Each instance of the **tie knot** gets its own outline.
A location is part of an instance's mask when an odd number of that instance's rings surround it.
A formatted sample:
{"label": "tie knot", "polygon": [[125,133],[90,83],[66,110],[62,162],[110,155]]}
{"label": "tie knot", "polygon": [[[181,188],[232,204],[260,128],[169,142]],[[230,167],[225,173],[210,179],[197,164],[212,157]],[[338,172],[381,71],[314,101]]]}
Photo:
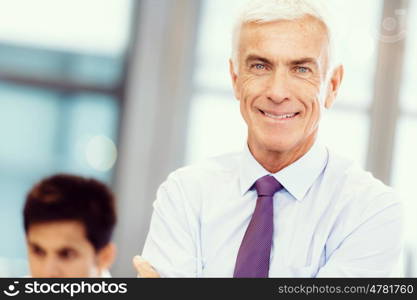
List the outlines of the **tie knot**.
{"label": "tie knot", "polygon": [[262,196],[271,197],[278,191],[282,189],[282,185],[272,176],[268,175],[258,179],[255,183],[255,188],[257,191],[258,196]]}

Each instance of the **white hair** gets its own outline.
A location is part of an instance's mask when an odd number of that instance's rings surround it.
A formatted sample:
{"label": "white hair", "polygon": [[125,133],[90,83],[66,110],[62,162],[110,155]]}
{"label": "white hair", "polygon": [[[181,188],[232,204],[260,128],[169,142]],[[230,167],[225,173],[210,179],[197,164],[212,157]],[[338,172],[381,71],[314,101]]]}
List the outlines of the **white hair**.
{"label": "white hair", "polygon": [[250,0],[241,10],[234,25],[232,41],[232,60],[237,72],[238,65],[239,43],[241,30],[244,25],[250,23],[261,23],[259,24],[283,20],[293,20],[302,18],[306,16],[311,16],[321,21],[326,26],[329,42],[328,67],[328,71],[332,69],[335,63],[335,59],[333,41],[330,23],[330,17],[327,13],[323,4],[320,0]]}

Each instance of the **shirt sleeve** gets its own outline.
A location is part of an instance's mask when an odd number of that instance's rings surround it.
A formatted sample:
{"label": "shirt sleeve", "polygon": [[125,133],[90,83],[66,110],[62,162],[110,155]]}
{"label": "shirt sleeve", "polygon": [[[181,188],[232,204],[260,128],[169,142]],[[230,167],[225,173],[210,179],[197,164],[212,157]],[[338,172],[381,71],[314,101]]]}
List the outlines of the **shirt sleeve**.
{"label": "shirt sleeve", "polygon": [[144,247],[142,257],[150,263],[162,277],[197,277],[199,273],[199,259],[196,230],[198,226],[196,218],[190,206],[185,203],[185,196],[178,181],[171,175],[166,182],[163,183],[158,190],[156,200],[153,205],[153,212],[150,227]]}
{"label": "shirt sleeve", "polygon": [[397,201],[392,201],[394,196],[391,193],[379,198],[377,203],[389,203],[382,209],[370,209],[371,213],[367,213],[358,226],[346,236],[335,250],[331,254],[324,266],[318,272],[316,277],[390,277],[398,262],[402,248],[402,231],[403,233],[402,205]]}

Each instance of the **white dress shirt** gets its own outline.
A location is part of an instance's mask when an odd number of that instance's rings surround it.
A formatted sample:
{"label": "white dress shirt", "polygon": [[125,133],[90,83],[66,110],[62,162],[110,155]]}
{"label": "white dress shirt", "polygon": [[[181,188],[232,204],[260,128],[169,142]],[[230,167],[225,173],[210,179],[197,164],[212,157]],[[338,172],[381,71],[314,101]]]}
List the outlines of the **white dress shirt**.
{"label": "white dress shirt", "polygon": [[276,178],[285,188],[274,195],[274,230],[269,273],[269,277],[389,277],[399,258],[402,246],[402,208],[392,189],[381,182],[352,162],[335,154],[317,142],[302,158],[275,174],[271,174],[258,163],[247,148],[241,153],[223,155],[192,166],[179,169],[171,174],[159,188],[149,231],[142,255],[164,277],[232,277],[239,248],[255,207],[257,196],[256,191],[251,188],[257,179],[269,174]]}

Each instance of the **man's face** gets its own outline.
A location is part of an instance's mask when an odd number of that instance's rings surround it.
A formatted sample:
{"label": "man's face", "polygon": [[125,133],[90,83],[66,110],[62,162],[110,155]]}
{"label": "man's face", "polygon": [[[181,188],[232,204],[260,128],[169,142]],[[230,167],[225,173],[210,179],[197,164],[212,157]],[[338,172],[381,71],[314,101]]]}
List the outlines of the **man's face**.
{"label": "man's face", "polygon": [[84,226],[80,222],[74,221],[60,221],[58,222],[48,222],[31,225],[27,233],[27,238],[30,268],[32,277],[100,277],[99,255],[86,237]]}
{"label": "man's face", "polygon": [[248,142],[251,149],[261,149],[265,151],[282,152],[290,152],[313,144],[318,128],[322,106],[325,104],[329,106],[333,100],[325,83],[328,60],[328,37],[326,29],[321,22],[311,17],[305,17],[301,19],[288,21],[285,20],[261,24],[252,23],[246,24],[242,27],[239,44],[238,67],[231,65],[231,72],[236,97],[240,102],[241,113],[248,126]]}

